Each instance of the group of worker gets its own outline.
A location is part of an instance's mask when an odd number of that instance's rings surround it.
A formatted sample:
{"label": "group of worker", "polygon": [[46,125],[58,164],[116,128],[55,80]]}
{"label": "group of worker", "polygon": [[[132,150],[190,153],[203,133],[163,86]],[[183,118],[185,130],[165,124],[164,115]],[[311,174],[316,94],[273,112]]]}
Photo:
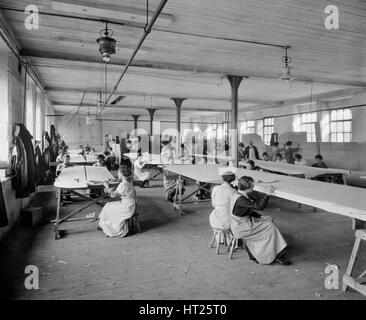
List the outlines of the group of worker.
{"label": "group of worker", "polygon": [[[223,184],[213,187],[210,197],[214,208],[209,218],[211,226],[214,230],[224,230],[228,237],[242,240],[241,245],[245,247],[250,258],[257,263],[270,264],[276,262],[284,265],[291,264],[284,256],[287,243],[270,217],[262,216],[255,211],[264,209],[267,204],[274,189],[271,185],[265,194],[261,194],[254,191],[254,180],[248,176],[241,177],[235,186],[236,176],[231,172],[227,172],[222,176]],[[129,234],[133,226],[133,218],[136,213],[137,198],[132,179],[137,178],[146,182],[154,173],[151,168],[147,168],[150,159],[140,151],[139,144],[139,138],[133,147],[137,152],[137,158],[134,162],[133,169],[121,160],[117,173],[119,181],[118,188],[112,188],[109,181],[105,181],[104,186],[105,192],[112,198],[120,198],[116,201],[108,202],[103,208],[99,216],[98,229],[103,231],[109,237],[123,237]],[[176,151],[174,138],[170,137],[163,140],[160,157],[163,164],[173,164],[178,159],[192,163],[189,153],[186,147],[182,143],[180,153]],[[163,176],[164,198],[169,201],[173,201],[177,188],[177,175],[166,171]],[[64,147],[57,159],[59,172],[71,165],[70,156],[67,152],[67,147]],[[249,146],[242,151],[243,158],[249,160],[259,158],[258,151],[251,140]],[[111,151],[106,149],[103,155],[98,156],[98,161],[95,166],[106,166],[104,156]],[[285,149],[285,156],[289,157],[292,148],[290,142]],[[268,154],[263,154],[263,159],[268,156]]]}
{"label": "group of worker", "polygon": [[[302,155],[298,153],[300,147],[299,143],[296,148],[292,146],[292,141],[287,141],[282,148],[279,147],[279,143],[275,141],[271,148],[270,152],[263,152],[260,159],[259,154],[257,147],[253,144],[253,140],[250,140],[248,146],[245,148],[243,142],[239,143],[238,154],[239,161],[241,160],[245,160],[254,164],[255,159],[256,160],[271,161],[275,162],[291,164],[307,166],[309,165]],[[310,166],[323,168],[327,168],[327,165],[325,163],[321,154],[317,154],[315,157],[315,162]]]}

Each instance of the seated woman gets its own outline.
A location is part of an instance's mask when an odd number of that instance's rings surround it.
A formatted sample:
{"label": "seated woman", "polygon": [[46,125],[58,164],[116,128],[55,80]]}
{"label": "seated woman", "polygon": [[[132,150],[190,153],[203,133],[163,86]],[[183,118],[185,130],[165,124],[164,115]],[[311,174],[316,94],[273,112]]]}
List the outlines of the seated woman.
{"label": "seated woman", "polygon": [[[70,155],[68,154],[67,153],[64,157],[64,161],[56,166],[56,177],[59,176],[63,169],[73,166],[72,162],[71,164],[70,161]],[[60,202],[61,206],[65,205],[63,200],[71,201],[70,191],[64,191],[66,190],[62,191],[61,201]]]}
{"label": "seated woman", "polygon": [[236,189],[230,184],[236,179],[235,173],[228,171],[221,176],[224,182],[220,185],[215,186],[212,190],[212,205],[214,208],[209,217],[210,224],[213,229],[230,230],[230,225],[231,221],[230,214],[230,203],[232,196],[236,193]]}
{"label": "seated woman", "polygon": [[307,161],[303,159],[301,154],[296,154],[294,158],[295,159],[294,164],[297,165],[308,166],[307,162],[305,162]]}
{"label": "seated woman", "polygon": [[144,155],[140,155],[136,160],[134,164],[134,171],[135,179],[142,182],[141,187],[143,188],[149,179],[154,176],[157,172],[156,170],[150,169],[150,170],[145,167],[148,163],[148,159]]}
{"label": "seated woman", "polygon": [[106,162],[106,166],[108,170],[111,170],[112,164],[112,159],[110,155],[110,153],[108,150],[103,153],[105,164]]}
{"label": "seated woman", "polygon": [[276,162],[285,163],[287,164],[287,160],[282,157],[281,153],[277,153],[276,158]]}
{"label": "seated woman", "polygon": [[167,164],[173,164],[176,156],[175,154],[175,150],[171,142],[169,141],[162,141],[162,144],[163,146],[161,150],[161,157],[162,163]]}
{"label": "seated woman", "polygon": [[238,191],[232,197],[230,205],[231,227],[233,235],[237,238],[243,239],[250,257],[257,262],[261,264],[270,264],[274,262],[286,265],[291,263],[283,257],[284,249],[288,246],[283,237],[273,222],[271,217],[264,217],[253,210],[256,209],[263,210],[267,204],[273,190],[273,186],[269,187],[265,196],[263,197],[253,191],[254,185],[254,180],[248,176],[242,176],[238,182]]}
{"label": "seated woman", "polygon": [[136,193],[132,184],[128,180],[131,175],[131,171],[122,166],[118,171],[118,177],[121,181],[116,190],[113,192],[106,181],[105,186],[106,192],[113,198],[118,196],[122,200],[106,203],[99,216],[99,225],[98,229],[103,231],[108,237],[114,237],[118,236],[123,237],[127,236],[132,227],[132,218],[135,213],[136,207]]}
{"label": "seated woman", "polygon": [[186,164],[191,164],[192,162],[191,156],[188,154],[190,153],[188,148],[186,144],[182,143],[181,146],[181,151],[179,159],[180,159],[181,163]]}
{"label": "seated woman", "polygon": [[312,167],[324,168],[328,168],[327,166],[323,160],[323,159],[322,155],[318,154],[315,157],[315,161],[316,161],[313,165],[312,163]]}
{"label": "seated woman", "polygon": [[61,149],[60,153],[57,157],[56,160],[56,164],[58,165],[64,162],[65,157],[67,154],[67,148],[65,147]]}
{"label": "seated woman", "polygon": [[260,167],[256,166],[254,161],[253,160],[249,160],[247,161],[248,165],[247,169],[250,170],[254,170],[259,171],[260,169]]}
{"label": "seated woman", "polygon": [[[178,175],[167,171],[164,171],[163,179],[164,195],[164,199],[171,202],[174,202],[174,198],[176,193]],[[174,163],[175,155],[175,151],[173,146],[171,143],[172,139],[162,141],[161,158],[162,163],[165,164],[172,164]],[[184,193],[185,190],[182,186],[181,192]]]}
{"label": "seated woman", "polygon": [[101,167],[105,167],[106,165],[105,159],[103,155],[101,154],[97,156],[97,162],[92,165],[94,166]]}
{"label": "seated woman", "polygon": [[61,172],[64,169],[68,167],[73,166],[73,165],[70,161],[70,155],[68,154],[67,153],[64,157],[64,158],[63,162],[57,165],[56,170],[56,176],[58,176]]}
{"label": "seated woman", "polygon": [[265,161],[270,161],[270,158],[267,152],[263,152],[262,155],[262,160]]}

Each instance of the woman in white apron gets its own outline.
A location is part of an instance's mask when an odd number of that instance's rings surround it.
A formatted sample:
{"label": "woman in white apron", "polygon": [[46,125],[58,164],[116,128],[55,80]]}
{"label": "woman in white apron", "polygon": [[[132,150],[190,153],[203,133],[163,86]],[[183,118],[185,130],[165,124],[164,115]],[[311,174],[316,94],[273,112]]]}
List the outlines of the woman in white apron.
{"label": "woman in white apron", "polygon": [[[212,189],[212,205],[214,208],[209,217],[210,224],[213,230],[224,231],[226,239],[230,242],[232,237],[231,229],[230,206],[230,202],[232,197],[236,192],[236,191],[231,184],[236,178],[235,174],[230,171],[223,173],[222,178],[224,182],[220,185],[216,186]],[[216,238],[216,243],[224,243],[224,239]]]}
{"label": "woman in white apron", "polygon": [[[166,201],[174,202],[174,198],[176,194],[177,185],[178,181],[178,175],[172,172],[164,171],[163,177],[164,197]],[[172,137],[170,137],[168,141],[162,141],[162,145],[163,145],[160,156],[161,156],[161,160],[163,164],[174,164],[176,158],[176,154],[175,149],[172,144]],[[181,192],[181,196],[185,192],[185,188],[182,185]]]}
{"label": "woman in white apron", "polygon": [[118,177],[122,180],[115,191],[112,191],[109,187],[107,183],[105,183],[106,190],[111,197],[114,198],[119,196],[122,200],[106,203],[99,216],[99,227],[107,236],[112,237],[118,236],[123,237],[127,236],[132,225],[130,218],[135,214],[136,204],[136,193],[134,187],[128,180],[131,175],[131,171],[121,168],[118,171]]}
{"label": "woman in white apron", "polygon": [[286,265],[291,263],[283,257],[284,249],[288,246],[280,232],[272,221],[272,217],[265,217],[252,210],[255,209],[263,210],[267,204],[274,187],[271,186],[264,197],[253,191],[254,185],[254,181],[251,177],[243,176],[238,180],[238,191],[232,197],[230,205],[231,227],[232,232],[235,237],[243,239],[251,259],[255,260],[261,264],[270,264],[274,262]]}
{"label": "woman in white apron", "polygon": [[213,229],[230,230],[231,226],[230,209],[230,202],[232,197],[236,192],[236,191],[231,184],[235,179],[235,174],[230,171],[223,173],[222,178],[224,182],[220,185],[216,186],[212,189],[212,205],[214,208],[209,217],[210,224]]}
{"label": "woman in white apron", "polygon": [[146,157],[143,155],[138,157],[134,164],[134,171],[135,179],[142,182],[141,187],[145,187],[144,186],[147,181],[148,180],[155,175],[156,175],[157,171],[152,169],[147,169],[146,166],[148,163],[148,155],[146,155]]}

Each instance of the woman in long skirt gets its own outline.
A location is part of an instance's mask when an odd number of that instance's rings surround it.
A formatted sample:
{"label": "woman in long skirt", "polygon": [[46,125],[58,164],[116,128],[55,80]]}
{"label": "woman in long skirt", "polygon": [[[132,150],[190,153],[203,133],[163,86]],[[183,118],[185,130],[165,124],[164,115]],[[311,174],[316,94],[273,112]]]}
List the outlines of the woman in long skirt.
{"label": "woman in long skirt", "polygon": [[233,235],[237,238],[243,239],[249,254],[252,259],[262,264],[270,264],[274,262],[286,265],[291,263],[283,257],[284,250],[287,246],[287,243],[273,222],[271,217],[265,217],[252,210],[255,209],[263,210],[267,204],[273,190],[273,186],[269,187],[267,194],[263,197],[259,194],[253,191],[254,185],[254,181],[251,177],[243,176],[238,180],[238,192],[234,194],[231,200],[230,206],[231,224],[231,228]]}
{"label": "woman in long skirt", "polygon": [[118,171],[118,176],[121,181],[116,190],[114,192],[109,188],[108,183],[105,183],[106,190],[112,198],[120,197],[120,200],[107,203],[103,208],[99,216],[99,227],[107,236],[112,237],[118,236],[123,237],[127,236],[130,230],[131,225],[130,220],[135,213],[136,207],[136,192],[131,182],[128,181],[131,174],[130,170],[126,169],[125,167],[121,167]]}
{"label": "woman in long skirt", "polygon": [[230,230],[231,226],[230,209],[230,203],[232,196],[237,192],[231,184],[236,178],[235,174],[229,171],[222,174],[223,184],[215,186],[212,190],[212,205],[214,208],[209,217],[210,224],[213,229]]}

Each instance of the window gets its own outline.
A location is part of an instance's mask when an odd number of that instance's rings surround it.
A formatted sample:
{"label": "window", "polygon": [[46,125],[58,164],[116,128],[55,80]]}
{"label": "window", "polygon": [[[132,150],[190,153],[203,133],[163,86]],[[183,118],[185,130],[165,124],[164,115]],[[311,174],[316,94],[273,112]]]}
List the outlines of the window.
{"label": "window", "polygon": [[306,132],[307,134],[307,142],[315,142],[317,141],[316,136],[316,131],[317,113],[315,112],[310,112],[312,113],[307,113],[301,114],[300,125],[300,132]]}
{"label": "window", "polygon": [[350,108],[346,108],[344,109],[332,110],[330,120],[330,142],[351,142],[352,138],[352,125],[351,127],[352,119],[352,114]]}
{"label": "window", "polygon": [[36,132],[35,136],[36,140],[37,140],[41,141],[42,137],[42,109],[41,100],[43,97],[39,89],[37,89],[37,93],[36,112]]}
{"label": "window", "polygon": [[28,80],[28,87],[26,91],[26,116],[25,114],[26,121],[25,125],[30,134],[33,136],[34,134],[33,130],[35,121],[34,117],[35,113],[35,109],[32,90],[33,88],[30,80]]}
{"label": "window", "polygon": [[264,118],[263,133],[263,140],[265,144],[269,145],[270,143],[271,136],[274,131],[274,118]]}
{"label": "window", "polygon": [[241,134],[246,134],[255,133],[255,121],[253,120],[243,121],[240,128]]}
{"label": "window", "polygon": [[0,122],[0,167],[2,168],[6,167],[8,161],[9,151],[9,140],[8,136],[9,132],[9,115],[8,92],[8,75],[7,70],[5,65],[3,65],[0,60],[0,115],[1,113]]}

